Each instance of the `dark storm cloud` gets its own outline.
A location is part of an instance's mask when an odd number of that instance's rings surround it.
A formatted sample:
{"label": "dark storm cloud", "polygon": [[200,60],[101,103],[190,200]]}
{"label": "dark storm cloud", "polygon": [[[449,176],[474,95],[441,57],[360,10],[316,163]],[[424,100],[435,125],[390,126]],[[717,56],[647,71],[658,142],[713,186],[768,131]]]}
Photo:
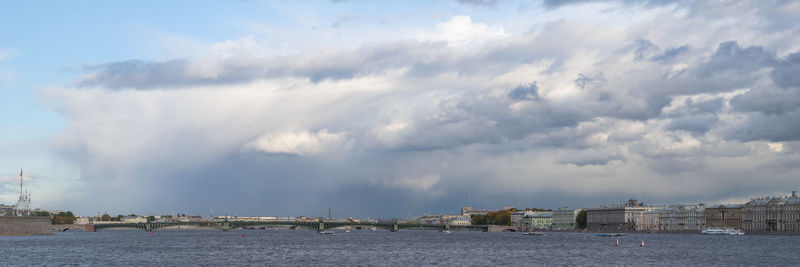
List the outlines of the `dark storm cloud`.
{"label": "dark storm cloud", "polygon": [[714,126],[719,120],[717,116],[712,114],[705,114],[703,115],[693,115],[672,119],[669,124],[666,125],[665,129],[670,130],[682,130],[691,132],[694,134],[702,134],[707,132],[714,127]]}
{"label": "dark storm cloud", "polygon": [[722,42],[709,60],[702,66],[698,70],[698,74],[702,76],[712,75],[722,72],[731,72],[735,74],[749,73],[762,68],[774,66],[775,62],[775,53],[766,51],[763,47],[753,46],[745,48],[742,47],[735,41]]}
{"label": "dark storm cloud", "polygon": [[520,101],[521,100],[535,100],[539,98],[538,92],[538,88],[535,82],[528,85],[521,85],[513,89],[509,92],[508,97],[514,100]]}
{"label": "dark storm cloud", "polygon": [[769,114],[780,114],[797,110],[800,106],[800,90],[796,88],[785,89],[777,88],[754,88],[746,93],[735,97],[731,101],[732,110],[743,112],[759,112]]}
{"label": "dark storm cloud", "polygon": [[667,62],[671,61],[676,57],[683,53],[687,52],[689,49],[688,45],[678,46],[680,47],[671,48],[666,50],[662,53],[654,56],[650,60],[657,61],[662,61]]}
{"label": "dark storm cloud", "polygon": [[772,78],[775,84],[779,86],[784,88],[793,87],[800,88],[800,52],[794,52],[796,53],[789,54],[786,58],[778,60],[772,73]]}
{"label": "dark storm cloud", "polygon": [[736,125],[728,133],[727,138],[734,140],[749,141],[762,140],[775,142],[792,141],[800,141],[800,110],[795,108],[793,111],[782,113],[750,113],[746,120]]}
{"label": "dark storm cloud", "polygon": [[587,150],[570,151],[556,160],[557,163],[562,164],[572,164],[578,166],[578,167],[589,166],[605,165],[612,161],[618,160],[621,161],[626,161],[626,157],[618,151],[603,149],[585,149]]}

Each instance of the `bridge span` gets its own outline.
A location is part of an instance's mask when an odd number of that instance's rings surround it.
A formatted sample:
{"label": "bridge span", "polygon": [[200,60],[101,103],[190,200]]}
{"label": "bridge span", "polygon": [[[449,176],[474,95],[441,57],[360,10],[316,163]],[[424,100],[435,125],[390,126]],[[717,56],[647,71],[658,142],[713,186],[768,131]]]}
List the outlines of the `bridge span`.
{"label": "bridge span", "polygon": [[394,222],[374,222],[326,221],[321,219],[317,221],[229,221],[207,222],[164,222],[130,223],[94,224],[88,229],[91,231],[116,228],[126,228],[141,229],[147,231],[152,231],[163,228],[171,228],[185,226],[220,229],[226,231],[233,229],[248,227],[286,227],[308,229],[320,231],[346,227],[353,227],[359,229],[374,228],[387,230],[395,232],[401,230],[452,230],[459,231],[463,230],[468,231],[489,231],[489,226],[460,226],[445,224],[396,223]]}

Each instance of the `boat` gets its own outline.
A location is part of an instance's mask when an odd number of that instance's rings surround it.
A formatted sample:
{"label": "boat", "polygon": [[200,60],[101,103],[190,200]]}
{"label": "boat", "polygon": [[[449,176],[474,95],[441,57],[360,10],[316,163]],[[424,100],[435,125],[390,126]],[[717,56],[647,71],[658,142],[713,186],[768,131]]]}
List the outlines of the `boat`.
{"label": "boat", "polygon": [[318,234],[323,235],[335,235],[335,233],[331,231],[318,231]]}
{"label": "boat", "polygon": [[522,234],[524,235],[528,235],[541,236],[544,234],[541,232],[526,232],[524,233]]}
{"label": "boat", "polygon": [[599,233],[601,234],[597,234],[597,236],[602,237],[623,237],[626,235],[623,233]]}
{"label": "boat", "polygon": [[733,228],[721,227],[710,227],[700,232],[702,233],[700,234],[713,235],[743,235],[744,233],[738,230]]}

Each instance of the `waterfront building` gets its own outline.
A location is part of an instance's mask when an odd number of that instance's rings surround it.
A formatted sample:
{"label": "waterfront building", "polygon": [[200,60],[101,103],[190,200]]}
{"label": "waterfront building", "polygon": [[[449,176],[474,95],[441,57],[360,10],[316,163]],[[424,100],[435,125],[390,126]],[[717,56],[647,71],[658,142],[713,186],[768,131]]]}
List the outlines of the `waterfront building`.
{"label": "waterfront building", "polygon": [[439,214],[434,215],[425,215],[421,216],[418,220],[413,220],[423,224],[441,224],[462,225],[471,225],[471,218],[468,216],[461,215]]}
{"label": "waterfront building", "polygon": [[471,222],[471,218],[467,216],[456,216],[448,219],[448,224],[458,226],[467,226],[472,225]]}
{"label": "waterfront building", "polygon": [[668,232],[699,232],[706,228],[705,204],[700,204],[696,205],[672,205],[658,211],[659,231]]}
{"label": "waterfront building", "polygon": [[794,190],[791,196],[759,198],[753,199],[745,204],[742,209],[742,227],[745,233],[775,233],[783,232],[800,233],[800,198]]}
{"label": "waterfront building", "polygon": [[742,212],[743,204],[730,204],[726,205],[717,205],[708,207],[705,209],[706,225],[708,227],[724,227],[742,230]]}
{"label": "waterfront building", "polygon": [[564,207],[552,212],[552,220],[553,222],[552,229],[557,230],[573,230],[577,228],[576,220],[577,216],[583,209],[571,209]]}
{"label": "waterfront building", "polygon": [[529,215],[526,215],[523,219],[523,226],[529,229],[551,229],[552,225],[553,212],[533,212]]}
{"label": "waterfront building", "polygon": [[607,207],[591,208],[587,209],[587,230],[592,231],[608,232],[629,231],[636,231],[636,217],[645,212],[661,209],[664,207],[648,206],[638,202],[637,200],[631,199],[625,204],[617,206]]}
{"label": "waterfront building", "polygon": [[655,232],[659,231],[660,225],[659,217],[660,213],[658,209],[635,214],[634,220],[636,231]]}
{"label": "waterfront building", "polygon": [[499,210],[481,210],[473,209],[473,208],[469,206],[466,206],[461,209],[461,215],[465,216],[478,215],[485,215],[491,212],[496,212]]}
{"label": "waterfront building", "polygon": [[122,220],[119,221],[126,223],[146,223],[147,221],[147,217],[141,216],[126,216],[120,219]]}
{"label": "waterfront building", "polygon": [[511,226],[522,226],[524,223],[524,218],[525,216],[533,214],[533,212],[531,211],[516,211],[510,213],[510,222]]}
{"label": "waterfront building", "polygon": [[77,217],[75,221],[75,224],[89,224],[91,221],[91,217]]}

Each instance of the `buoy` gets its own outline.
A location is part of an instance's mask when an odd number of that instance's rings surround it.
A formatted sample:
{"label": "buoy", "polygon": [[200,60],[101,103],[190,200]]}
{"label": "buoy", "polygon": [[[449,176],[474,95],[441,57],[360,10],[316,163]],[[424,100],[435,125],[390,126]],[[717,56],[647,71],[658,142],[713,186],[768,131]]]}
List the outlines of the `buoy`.
{"label": "buoy", "polygon": [[151,231],[151,235],[154,235],[154,231]]}
{"label": "buoy", "polygon": [[617,237],[616,242],[616,244],[614,245],[619,246],[619,240]]}
{"label": "buoy", "polygon": [[642,239],[640,246],[643,247],[645,246],[645,244],[643,240]]}
{"label": "buoy", "polygon": [[244,232],[243,234],[242,232],[242,238],[246,237],[245,236]]}

